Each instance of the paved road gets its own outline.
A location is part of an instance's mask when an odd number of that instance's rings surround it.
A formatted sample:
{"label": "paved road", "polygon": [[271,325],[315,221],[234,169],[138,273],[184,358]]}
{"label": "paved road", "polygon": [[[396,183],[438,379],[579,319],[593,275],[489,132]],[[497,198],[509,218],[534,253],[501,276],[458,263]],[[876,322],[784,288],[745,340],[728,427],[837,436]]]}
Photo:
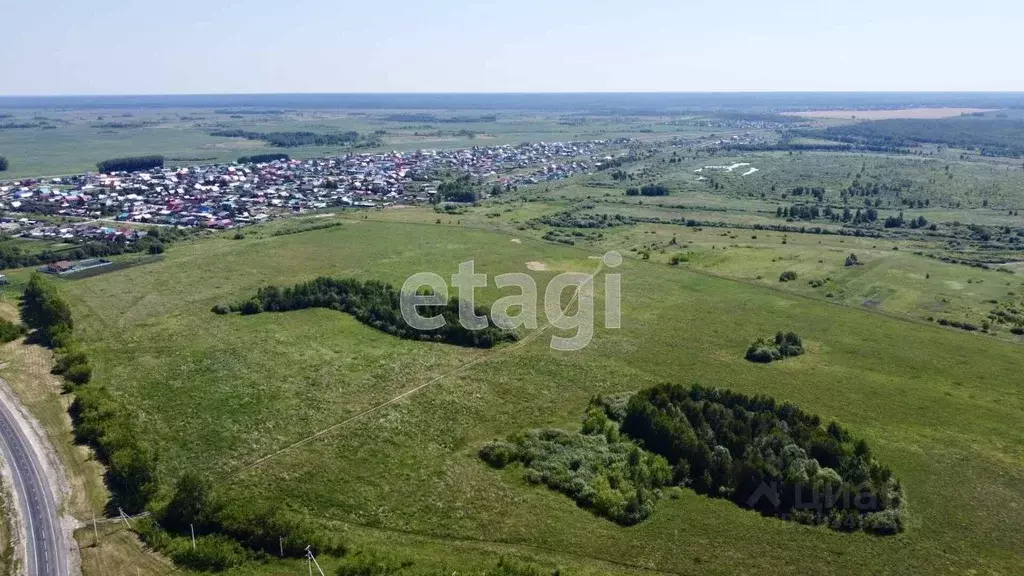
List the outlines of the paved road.
{"label": "paved road", "polygon": [[28,536],[25,546],[27,553],[27,563],[20,572],[29,576],[68,576],[68,551],[60,525],[58,512],[54,497],[44,476],[44,470],[22,429],[5,404],[0,401],[0,448],[13,473],[13,489],[23,524]]}

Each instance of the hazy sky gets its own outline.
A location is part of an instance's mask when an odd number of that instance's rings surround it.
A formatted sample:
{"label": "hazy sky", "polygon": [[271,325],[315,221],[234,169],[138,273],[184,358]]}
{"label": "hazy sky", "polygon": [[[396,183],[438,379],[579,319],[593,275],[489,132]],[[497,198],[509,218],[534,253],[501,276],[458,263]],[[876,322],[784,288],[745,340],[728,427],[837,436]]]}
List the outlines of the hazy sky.
{"label": "hazy sky", "polygon": [[648,1],[562,0],[446,1],[250,0],[231,3],[218,0],[3,0],[0,10],[0,94],[94,94],[324,92],[482,92],[832,90],[1024,90],[1023,3],[1018,0],[818,0]]}

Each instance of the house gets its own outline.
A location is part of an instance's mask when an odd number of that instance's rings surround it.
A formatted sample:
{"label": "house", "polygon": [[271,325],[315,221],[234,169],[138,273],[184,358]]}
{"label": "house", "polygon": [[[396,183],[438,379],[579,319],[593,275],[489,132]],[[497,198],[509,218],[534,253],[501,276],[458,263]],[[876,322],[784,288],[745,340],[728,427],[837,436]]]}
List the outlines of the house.
{"label": "house", "polygon": [[66,273],[70,271],[74,268],[74,264],[70,261],[62,260],[50,264],[46,266],[45,271],[49,273],[57,274],[61,274]]}

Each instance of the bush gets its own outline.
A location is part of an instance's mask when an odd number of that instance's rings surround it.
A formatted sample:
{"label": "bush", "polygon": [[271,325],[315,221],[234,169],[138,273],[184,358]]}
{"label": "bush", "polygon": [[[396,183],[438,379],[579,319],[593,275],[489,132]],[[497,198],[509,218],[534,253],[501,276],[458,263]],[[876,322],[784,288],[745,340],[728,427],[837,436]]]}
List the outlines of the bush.
{"label": "bush", "polygon": [[19,338],[25,334],[26,330],[21,324],[17,324],[4,319],[0,319],[0,343],[5,343],[10,342]]}
{"label": "bush", "polygon": [[530,483],[543,484],[572,498],[580,506],[623,525],[633,525],[645,519],[652,513],[659,489],[672,483],[675,476],[664,458],[642,450],[631,442],[620,438],[616,424],[607,419],[604,408],[595,399],[588,410],[581,432],[577,433],[554,429],[535,429],[510,437],[507,442],[493,442],[483,447],[479,454],[488,464],[500,468],[517,461],[524,466],[524,476]]}
{"label": "bush", "polygon": [[221,315],[228,314],[231,312],[231,308],[229,305],[222,303],[217,303],[212,309],[213,313]]}
{"label": "bush", "polygon": [[76,385],[80,385],[88,383],[91,380],[92,370],[91,366],[86,362],[83,362],[71,365],[65,374],[65,378]]}
{"label": "bush", "polygon": [[785,358],[798,356],[804,353],[802,341],[796,333],[792,332],[784,333],[778,332],[773,339],[761,338],[752,343],[746,351],[745,358],[749,361],[759,363],[768,363]]}
{"label": "bush", "polygon": [[846,258],[844,265],[848,267],[860,265],[857,256],[852,253]]}
{"label": "bush", "polygon": [[1015,335],[1024,335],[1024,327],[1019,326],[1015,326],[1010,329],[1010,332]]}
{"label": "bush", "polygon": [[243,303],[240,309],[241,313],[245,315],[250,315],[262,313],[264,310],[263,302],[257,298],[253,298]]}
{"label": "bush", "polygon": [[779,282],[785,282],[792,281],[796,280],[798,276],[796,272],[791,270],[787,270],[781,274],[779,278]]}
{"label": "bush", "polygon": [[5,157],[1,156],[0,157],[0,172],[8,170],[9,166],[9,162],[8,161]]}

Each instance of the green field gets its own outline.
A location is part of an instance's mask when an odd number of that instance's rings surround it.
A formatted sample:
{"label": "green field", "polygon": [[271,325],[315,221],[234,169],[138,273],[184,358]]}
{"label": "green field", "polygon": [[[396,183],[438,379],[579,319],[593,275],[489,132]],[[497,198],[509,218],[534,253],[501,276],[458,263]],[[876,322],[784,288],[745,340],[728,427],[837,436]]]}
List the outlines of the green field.
{"label": "green field", "polygon": [[[503,554],[581,573],[657,572],[679,574],[1014,573],[1021,566],[1024,470],[1024,394],[1019,387],[1020,345],[831,303],[823,295],[807,298],[808,286],[772,290],[774,278],[744,282],[707,275],[701,265],[668,266],[662,258],[627,258],[622,267],[623,329],[598,331],[590,346],[576,354],[549,350],[546,332],[520,344],[484,351],[394,339],[335,311],[317,310],[250,316],[215,316],[212,305],[247,297],[262,284],[290,284],[324,274],[401,282],[410,274],[424,269],[447,276],[469,258],[487,274],[527,270],[526,262],[543,262],[548,271],[533,273],[541,287],[560,270],[591,271],[606,248],[667,239],[668,229],[627,228],[592,243],[571,247],[537,241],[542,230],[518,230],[508,214],[488,219],[485,207],[464,215],[438,217],[425,210],[397,210],[369,219],[346,217],[342,227],[285,236],[249,233],[242,242],[219,237],[176,246],[163,261],[62,284],[76,314],[76,332],[93,362],[96,382],[107,384],[157,452],[164,487],[190,469],[220,480],[217,490],[230,498],[279,503],[336,530],[361,549],[387,549],[414,562],[414,568],[483,569]],[[909,501],[909,526],[902,535],[886,538],[840,533],[783,522],[687,491],[679,498],[661,500],[649,520],[626,529],[578,508],[568,497],[525,483],[519,470],[494,471],[476,457],[482,444],[524,429],[547,426],[575,428],[591,395],[634,390],[661,382],[695,383],[769,394],[850,427],[903,482]],[[749,341],[777,330],[795,330],[809,348],[806,355],[767,367],[742,359]],[[893,263],[886,244],[876,249],[857,244],[870,264],[850,273],[844,299],[855,300],[878,268],[913,266],[907,249]],[[816,269],[809,235],[798,255],[779,247],[772,257],[800,257],[792,266],[804,276]],[[417,393],[336,428],[330,428],[425,383]],[[722,266],[738,265],[746,275],[745,249],[730,247]],[[682,235],[704,254],[711,231]],[[832,273],[848,246],[825,245]],[[758,254],[765,273],[786,267]],[[597,276],[597,319],[601,318],[603,276]],[[543,212],[527,202],[520,217]],[[486,301],[500,296],[494,287],[482,292]]]}

